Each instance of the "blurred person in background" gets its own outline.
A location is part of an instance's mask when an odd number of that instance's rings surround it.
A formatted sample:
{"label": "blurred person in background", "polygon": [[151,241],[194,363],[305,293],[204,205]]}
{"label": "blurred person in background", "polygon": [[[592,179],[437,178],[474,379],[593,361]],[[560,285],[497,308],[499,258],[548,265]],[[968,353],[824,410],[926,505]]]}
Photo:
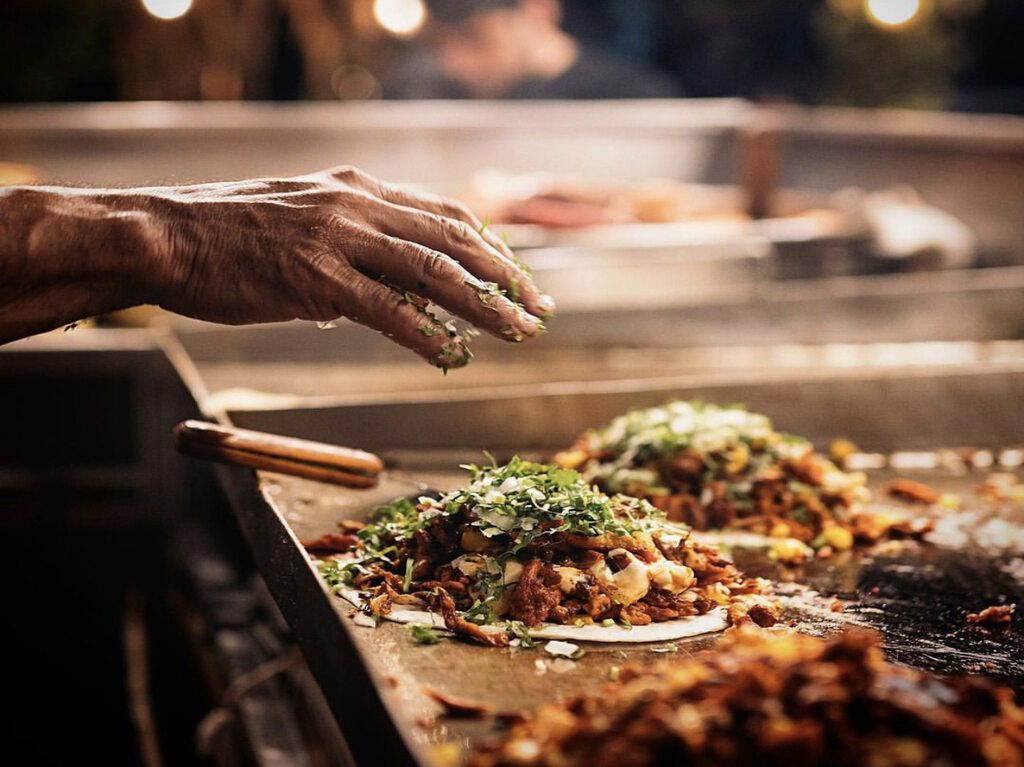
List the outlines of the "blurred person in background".
{"label": "blurred person in background", "polygon": [[431,20],[425,34],[425,47],[410,53],[383,83],[385,98],[592,99],[668,98],[682,95],[672,80],[655,71],[610,56],[584,44],[561,29],[562,9],[559,0],[427,0]]}

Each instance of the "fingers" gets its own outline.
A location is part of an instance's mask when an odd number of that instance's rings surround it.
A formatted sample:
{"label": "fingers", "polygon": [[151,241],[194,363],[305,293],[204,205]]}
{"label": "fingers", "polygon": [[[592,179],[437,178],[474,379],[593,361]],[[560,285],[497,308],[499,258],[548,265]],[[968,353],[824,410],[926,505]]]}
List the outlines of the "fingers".
{"label": "fingers", "polygon": [[419,305],[405,297],[402,293],[352,270],[339,281],[343,299],[339,301],[338,315],[345,314],[352,320],[378,331],[395,342],[412,350],[432,364],[445,370],[466,366],[472,356],[463,339]]}
{"label": "fingers", "polygon": [[468,225],[484,239],[492,247],[507,258],[512,259],[514,255],[509,245],[487,226],[465,205],[461,202],[426,192],[412,190],[401,186],[378,181],[377,190],[380,197],[385,200],[396,204],[428,211]]}
{"label": "fingers", "polygon": [[449,256],[416,243],[367,230],[352,231],[344,222],[340,222],[339,248],[348,255],[353,265],[365,273],[382,276],[403,290],[426,297],[447,310],[497,337],[512,341],[519,341],[543,331],[542,323],[499,292],[494,285],[480,280]]}
{"label": "fingers", "polygon": [[539,291],[532,278],[504,241],[488,228],[462,203],[436,195],[412,190],[380,181],[354,168],[346,167],[329,171],[333,177],[375,195],[386,203],[374,223],[387,234],[416,242],[429,248],[449,254],[480,279],[496,283],[517,302],[521,303],[531,313],[539,317],[547,317],[554,313],[554,300]]}
{"label": "fingers", "polygon": [[554,308],[553,301],[540,293],[530,277],[522,268],[498,254],[473,230],[466,224],[440,215],[390,203],[383,203],[383,208],[376,213],[380,218],[374,222],[380,230],[391,236],[416,243],[451,256],[468,271],[483,281],[497,283],[514,302],[522,304],[530,313],[541,317],[550,315]]}

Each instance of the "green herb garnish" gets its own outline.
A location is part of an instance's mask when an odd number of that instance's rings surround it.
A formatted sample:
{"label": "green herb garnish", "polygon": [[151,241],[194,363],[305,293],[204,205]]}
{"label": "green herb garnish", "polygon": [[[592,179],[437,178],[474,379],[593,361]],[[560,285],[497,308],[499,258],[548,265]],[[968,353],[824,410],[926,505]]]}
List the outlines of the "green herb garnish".
{"label": "green herb garnish", "polygon": [[409,624],[408,629],[415,643],[423,645],[434,645],[440,642],[441,638],[433,628],[429,626],[421,624]]}
{"label": "green herb garnish", "polygon": [[[494,554],[478,554],[471,595],[474,602],[460,613],[465,619],[481,625],[500,623],[503,597],[516,583],[506,581],[506,568],[518,566],[517,553],[546,537],[569,534],[591,537],[607,534],[631,536],[665,529],[664,514],[645,501],[625,496],[609,496],[587,483],[577,471],[515,458],[501,466],[487,453],[490,465],[463,465],[469,476],[467,485],[437,498],[421,497],[416,503],[405,497],[376,509],[369,524],[357,533],[362,543],[359,558],[322,562],[321,571],[329,585],[336,588],[348,583],[374,563],[385,565],[392,573],[404,573],[403,593],[416,592],[412,574],[415,567],[412,545],[418,531],[440,517],[458,517],[485,539],[495,541]],[[525,627],[514,623],[506,624],[511,635],[520,638],[524,647],[533,646]]]}
{"label": "green herb garnish", "polygon": [[403,593],[408,593],[411,583],[415,563],[412,558],[408,558],[406,561],[405,573],[403,581]]}
{"label": "green herb garnish", "polygon": [[531,649],[535,647],[535,641],[530,635],[528,629],[525,624],[520,621],[507,621],[507,627],[508,633],[515,638],[520,639],[520,646],[524,648]]}

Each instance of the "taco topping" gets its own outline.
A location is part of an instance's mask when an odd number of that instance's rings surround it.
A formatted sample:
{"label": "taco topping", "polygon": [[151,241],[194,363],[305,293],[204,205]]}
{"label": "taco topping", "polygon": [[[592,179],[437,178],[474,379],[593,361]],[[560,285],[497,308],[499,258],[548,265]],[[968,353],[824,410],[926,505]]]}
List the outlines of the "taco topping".
{"label": "taco topping", "polygon": [[[745,578],[717,549],[691,541],[688,527],[668,522],[664,514],[645,500],[600,492],[573,470],[514,458],[504,466],[468,466],[469,484],[439,498],[400,499],[377,509],[370,523],[355,533],[359,543],[347,554],[333,556],[320,564],[322,574],[335,589],[359,591],[366,610],[384,617],[397,607],[440,613],[446,628],[463,637],[486,644],[503,645],[514,639],[529,643],[529,632],[544,623],[571,626],[599,625],[615,630],[703,615],[738,602],[752,604],[770,588],[765,580]],[[755,610],[766,621],[772,610]]]}
{"label": "taco topping", "polygon": [[903,521],[896,517],[871,513],[866,506],[870,498],[863,472],[845,472],[815,450],[809,440],[775,431],[768,417],[736,406],[723,407],[695,402],[672,401],[662,406],[629,412],[604,427],[584,433],[572,448],[554,457],[559,466],[576,469],[606,492],[621,492],[646,499],[666,513],[669,520],[683,522],[697,530],[730,529],[801,542],[820,552],[850,549],[856,540],[872,542],[898,528],[905,534],[921,534],[927,527],[919,525],[903,530]]}

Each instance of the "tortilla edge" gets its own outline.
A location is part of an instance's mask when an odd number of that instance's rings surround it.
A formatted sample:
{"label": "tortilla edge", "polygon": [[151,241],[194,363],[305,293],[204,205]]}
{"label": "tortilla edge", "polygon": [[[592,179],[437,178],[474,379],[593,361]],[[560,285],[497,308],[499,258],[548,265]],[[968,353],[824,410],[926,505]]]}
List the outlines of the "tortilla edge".
{"label": "tortilla edge", "polygon": [[[569,626],[557,624],[544,624],[538,629],[529,629],[529,635],[533,638],[596,642],[608,644],[664,642],[721,632],[728,627],[726,607],[718,607],[703,615],[686,617],[627,629],[619,625],[607,627],[594,624],[582,626]],[[421,624],[447,632],[441,615],[425,610],[414,610],[401,608],[392,610],[384,619],[401,624]],[[363,608],[364,602],[357,590],[342,589],[335,592],[347,602],[358,609]]]}

